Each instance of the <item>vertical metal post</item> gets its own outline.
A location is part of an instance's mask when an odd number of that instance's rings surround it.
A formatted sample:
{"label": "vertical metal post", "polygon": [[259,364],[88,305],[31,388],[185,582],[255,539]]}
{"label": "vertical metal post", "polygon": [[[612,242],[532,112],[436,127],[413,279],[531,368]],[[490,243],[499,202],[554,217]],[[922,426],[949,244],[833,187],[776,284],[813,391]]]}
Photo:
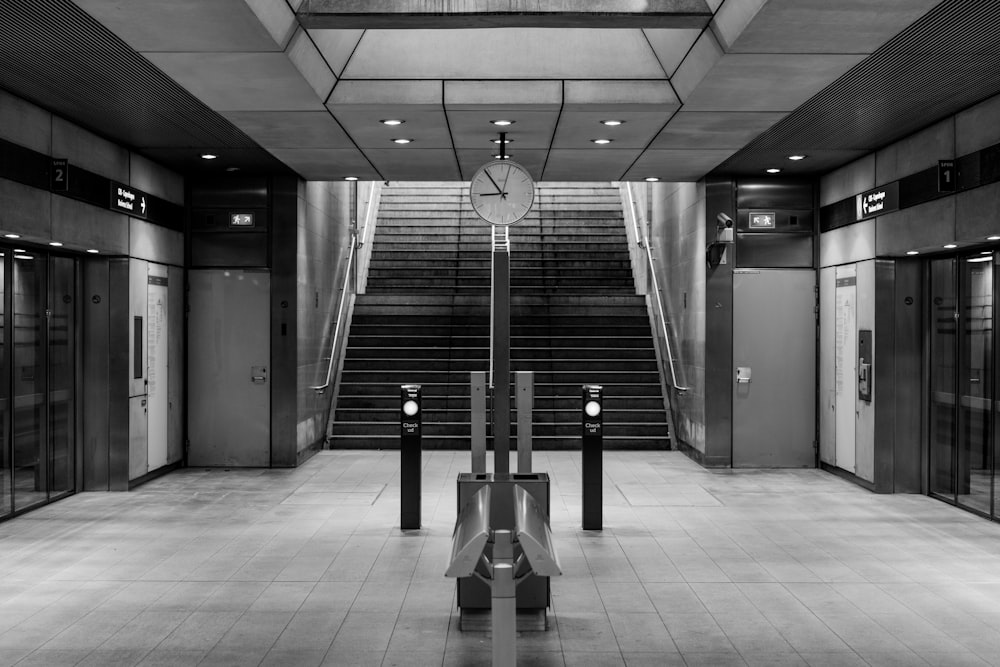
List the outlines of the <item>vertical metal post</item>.
{"label": "vertical metal post", "polygon": [[472,371],[470,375],[470,401],[471,453],[472,460],[471,473],[486,473],[486,373],[482,371]]}
{"label": "vertical metal post", "polygon": [[508,530],[494,530],[494,542],[491,591],[492,595],[491,603],[492,647],[492,667],[515,667],[517,658],[516,641],[516,584],[514,580],[512,531]]}
{"label": "vertical metal post", "polygon": [[532,473],[532,428],[533,406],[533,371],[516,371],[515,376],[515,392],[517,419],[517,460],[519,473]]}
{"label": "vertical metal post", "polygon": [[494,473],[509,473],[510,425],[510,266],[508,231],[506,227],[493,226],[493,319],[493,401]]}
{"label": "vertical metal post", "polygon": [[583,385],[582,390],[582,510],[582,522],[584,530],[603,530],[603,500],[602,496],[603,466],[603,416],[602,385]]}
{"label": "vertical metal post", "polygon": [[400,417],[401,431],[401,490],[400,529],[419,529],[421,524],[421,385],[402,385]]}

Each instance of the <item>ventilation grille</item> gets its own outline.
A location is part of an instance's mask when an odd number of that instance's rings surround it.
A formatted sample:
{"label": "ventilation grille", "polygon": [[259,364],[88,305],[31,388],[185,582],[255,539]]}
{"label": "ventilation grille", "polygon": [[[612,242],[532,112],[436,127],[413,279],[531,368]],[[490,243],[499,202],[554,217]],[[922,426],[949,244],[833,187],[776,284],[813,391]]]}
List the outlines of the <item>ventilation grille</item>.
{"label": "ventilation grille", "polygon": [[97,21],[69,0],[34,0],[30,2],[0,2],[0,86],[53,112],[77,122],[102,135],[134,148],[177,148],[192,147],[259,148],[249,137],[191,95]]}
{"label": "ventilation grille", "polygon": [[716,171],[725,172],[752,165],[759,167],[760,159],[799,150],[852,150],[873,151],[1000,92],[1000,13],[996,3],[979,0],[948,0],[941,3],[870,56],[722,164]]}

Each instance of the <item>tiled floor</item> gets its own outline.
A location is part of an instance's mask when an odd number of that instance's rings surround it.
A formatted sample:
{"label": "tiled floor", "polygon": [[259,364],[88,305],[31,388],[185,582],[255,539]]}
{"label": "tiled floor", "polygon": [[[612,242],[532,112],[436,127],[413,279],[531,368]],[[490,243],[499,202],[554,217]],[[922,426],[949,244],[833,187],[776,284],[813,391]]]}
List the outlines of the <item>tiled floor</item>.
{"label": "tiled floor", "polygon": [[[131,493],[84,493],[0,525],[0,665],[489,665],[489,635],[458,631],[453,580],[443,578],[455,514],[455,476],[468,468],[468,452],[425,452],[423,531],[399,531],[398,452],[323,452],[297,470],[187,470],[173,473]],[[706,471],[676,452],[608,453],[605,468],[605,530],[600,534],[581,531],[579,453],[540,453],[534,469],[552,474],[552,523],[565,575],[552,582],[551,630],[519,635],[519,665],[1000,665],[1000,526],[921,496],[876,496],[822,471]]]}

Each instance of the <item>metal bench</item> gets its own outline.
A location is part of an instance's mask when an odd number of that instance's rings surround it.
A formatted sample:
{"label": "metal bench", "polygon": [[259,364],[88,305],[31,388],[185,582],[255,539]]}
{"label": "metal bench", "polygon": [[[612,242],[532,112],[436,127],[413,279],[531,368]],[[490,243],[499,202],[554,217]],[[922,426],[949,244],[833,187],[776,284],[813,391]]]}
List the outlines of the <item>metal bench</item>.
{"label": "metal bench", "polygon": [[[514,529],[492,529],[490,525],[491,486],[482,486],[459,512],[454,531],[451,556],[445,576],[452,577],[475,576],[491,587],[492,664],[496,667],[514,667],[517,658],[516,641],[516,586],[530,575],[557,576],[562,574],[554,546],[547,516],[532,496],[519,485],[513,485]],[[491,559],[483,552],[491,541],[493,546]]]}

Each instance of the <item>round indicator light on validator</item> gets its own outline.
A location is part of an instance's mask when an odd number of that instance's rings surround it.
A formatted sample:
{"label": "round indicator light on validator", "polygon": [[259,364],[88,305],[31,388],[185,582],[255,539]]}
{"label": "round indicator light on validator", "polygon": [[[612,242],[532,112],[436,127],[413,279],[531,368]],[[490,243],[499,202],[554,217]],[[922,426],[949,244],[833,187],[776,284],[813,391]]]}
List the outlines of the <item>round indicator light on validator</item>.
{"label": "round indicator light on validator", "polygon": [[585,405],[585,413],[590,417],[594,417],[598,416],[601,412],[601,405],[596,401],[588,401]]}
{"label": "round indicator light on validator", "polygon": [[404,402],[402,409],[405,415],[411,417],[416,415],[419,411],[419,407],[416,401],[412,400],[408,400]]}

